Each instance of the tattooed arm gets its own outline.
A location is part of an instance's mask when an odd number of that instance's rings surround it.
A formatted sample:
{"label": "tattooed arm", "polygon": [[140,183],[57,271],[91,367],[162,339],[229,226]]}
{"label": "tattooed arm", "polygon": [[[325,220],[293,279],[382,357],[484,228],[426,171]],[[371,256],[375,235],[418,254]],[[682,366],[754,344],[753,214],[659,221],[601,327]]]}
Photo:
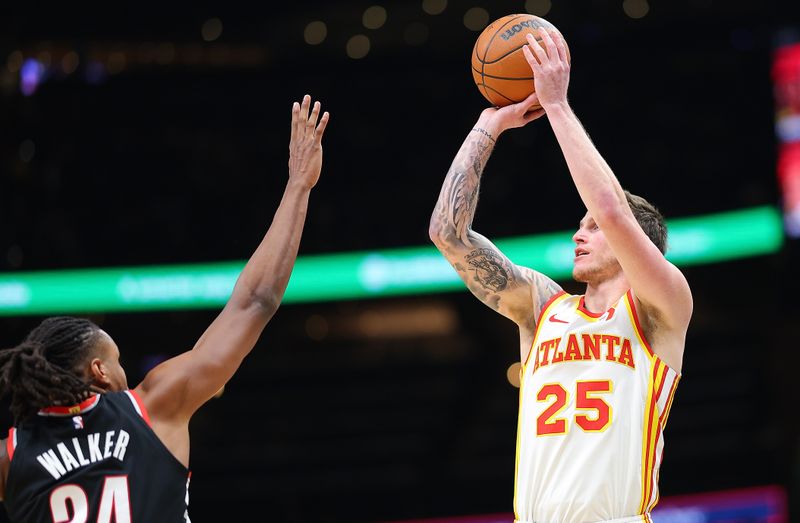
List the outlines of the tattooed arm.
{"label": "tattooed arm", "polygon": [[540,308],[560,288],[554,281],[540,273],[514,264],[488,239],[471,229],[477,203],[481,176],[499,134],[507,129],[524,125],[542,115],[541,111],[525,112],[530,105],[529,100],[499,110],[494,108],[485,110],[459,150],[448,172],[431,219],[429,233],[433,242],[456,270],[473,294],[488,306],[517,323],[521,329],[532,329]]}

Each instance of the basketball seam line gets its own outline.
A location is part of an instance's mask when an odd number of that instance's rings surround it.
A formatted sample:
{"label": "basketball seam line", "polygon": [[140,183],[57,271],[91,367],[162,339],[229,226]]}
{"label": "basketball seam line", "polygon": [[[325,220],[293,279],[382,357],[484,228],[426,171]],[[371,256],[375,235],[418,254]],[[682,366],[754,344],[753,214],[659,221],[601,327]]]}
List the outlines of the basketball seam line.
{"label": "basketball seam line", "polygon": [[482,73],[478,70],[473,67],[473,71],[478,73],[485,77],[493,79],[506,80],[533,80],[534,78],[533,76],[529,77],[506,77],[498,76]]}
{"label": "basketball seam line", "polygon": [[484,81],[484,68],[486,64],[485,60],[484,60],[493,41],[502,29],[503,29],[509,24],[520,18],[527,16],[523,14],[522,15],[518,15],[499,27],[492,36],[487,43],[484,50],[484,59],[481,58],[477,51],[477,41],[476,44],[476,56],[478,60],[482,64],[481,71],[481,85],[483,85],[485,95],[488,100],[489,98],[487,89],[490,89],[509,101],[514,101],[503,95],[494,89],[489,88]]}
{"label": "basketball seam line", "polygon": [[501,30],[514,21],[518,19],[529,15],[518,15],[507,22],[498,28],[489,40],[486,45],[484,51],[484,55],[482,59],[479,54],[477,57],[482,64],[491,63],[498,60],[490,62],[485,61],[486,56],[491,45],[493,41],[497,36]]}
{"label": "basketball seam line", "polygon": [[508,100],[513,103],[517,103],[523,100],[514,100],[506,96],[497,90],[491,87],[484,83],[482,83],[477,85],[481,86],[485,87],[484,88],[492,91],[496,93],[507,100]]}

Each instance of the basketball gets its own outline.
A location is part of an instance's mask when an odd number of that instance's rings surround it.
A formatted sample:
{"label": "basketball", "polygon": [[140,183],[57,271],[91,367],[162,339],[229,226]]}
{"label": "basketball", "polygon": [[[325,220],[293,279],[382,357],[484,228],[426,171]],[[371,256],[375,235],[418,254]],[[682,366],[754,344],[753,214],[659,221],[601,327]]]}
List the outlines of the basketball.
{"label": "basketball", "polygon": [[[553,31],[558,31],[551,23],[542,18],[528,14],[511,14],[503,17],[493,22],[485,28],[476,41],[471,58],[473,78],[481,93],[492,105],[501,107],[522,101],[534,92],[533,74],[521,48],[527,44],[526,35],[539,28],[543,28]],[[538,35],[533,34],[539,40]],[[569,61],[569,49],[567,55]]]}

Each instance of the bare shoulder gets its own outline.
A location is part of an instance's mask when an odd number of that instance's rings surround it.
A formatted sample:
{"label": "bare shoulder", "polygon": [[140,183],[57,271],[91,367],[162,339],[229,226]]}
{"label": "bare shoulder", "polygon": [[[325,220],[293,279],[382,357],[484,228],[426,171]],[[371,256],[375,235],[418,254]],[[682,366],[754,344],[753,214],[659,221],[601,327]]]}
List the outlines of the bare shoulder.
{"label": "bare shoulder", "polygon": [[184,399],[185,391],[189,378],[189,373],[184,370],[183,360],[187,360],[186,352],[175,357],[168,359],[149,371],[142,381],[134,390],[141,399],[151,418],[155,420],[172,419],[178,417],[180,413],[180,407]]}
{"label": "bare shoulder", "polygon": [[682,362],[685,346],[686,337],[693,308],[691,293],[687,283],[684,292],[679,292],[684,297],[668,309],[660,308],[641,300],[633,289],[633,303],[642,332],[652,349],[659,358],[680,374],[682,367]]}

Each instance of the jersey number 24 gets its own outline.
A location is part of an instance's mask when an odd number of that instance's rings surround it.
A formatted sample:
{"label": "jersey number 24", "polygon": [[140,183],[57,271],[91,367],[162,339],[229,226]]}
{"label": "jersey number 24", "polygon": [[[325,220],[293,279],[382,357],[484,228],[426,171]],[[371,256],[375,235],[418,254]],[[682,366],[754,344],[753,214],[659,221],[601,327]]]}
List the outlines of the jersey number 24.
{"label": "jersey number 24", "polygon": [[[98,513],[97,523],[131,523],[131,514],[127,476],[107,476],[102,491]],[[55,488],[50,494],[50,506],[53,523],[86,523],[89,511],[87,495],[83,488],[75,484],[67,484]],[[72,508],[72,515],[70,515],[69,504]]]}

